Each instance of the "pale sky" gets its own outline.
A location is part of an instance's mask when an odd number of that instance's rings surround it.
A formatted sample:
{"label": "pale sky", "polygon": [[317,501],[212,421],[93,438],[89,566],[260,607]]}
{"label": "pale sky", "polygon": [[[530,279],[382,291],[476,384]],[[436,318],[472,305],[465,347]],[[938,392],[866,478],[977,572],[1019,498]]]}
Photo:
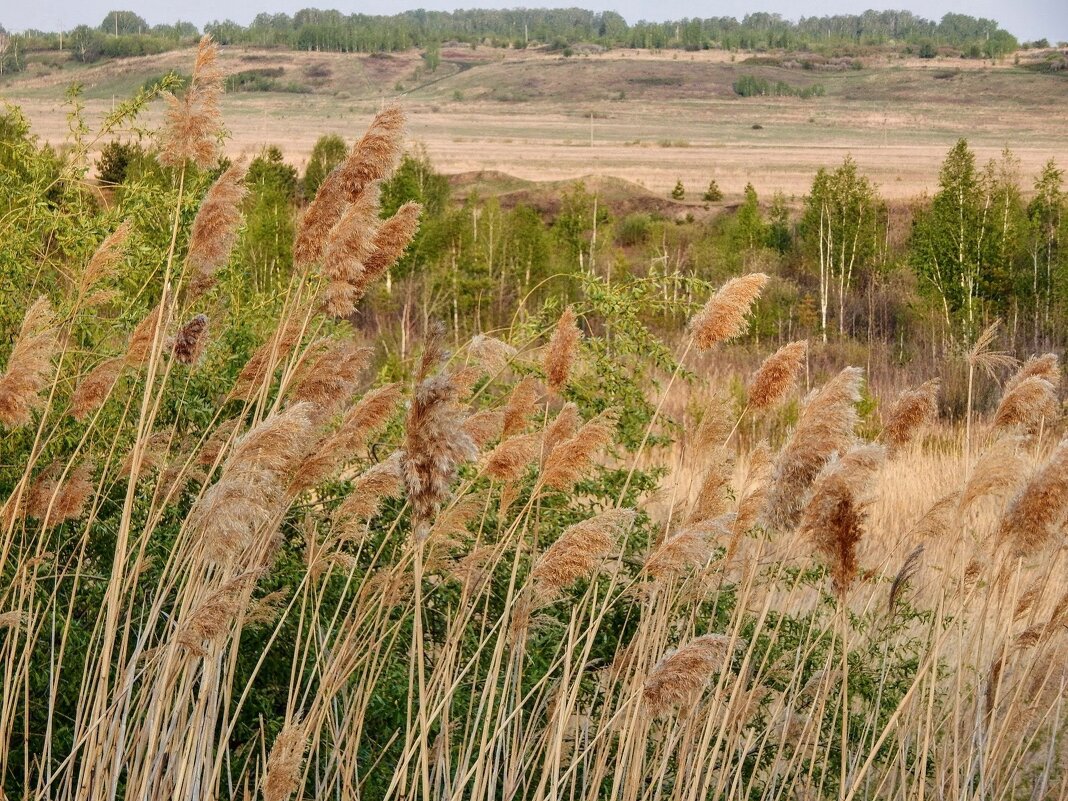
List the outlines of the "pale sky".
{"label": "pale sky", "polygon": [[584,3],[580,0],[546,3],[530,0],[523,2],[494,2],[490,0],[461,4],[447,0],[421,0],[394,2],[387,0],[341,1],[309,0],[185,0],[180,4],[162,0],[47,0],[43,2],[22,2],[5,0],[0,5],[0,23],[12,32],[32,28],[47,30],[69,29],[81,24],[98,25],[109,10],[116,8],[135,10],[151,24],[187,19],[200,27],[206,22],[229,18],[246,25],[259,12],[293,12],[306,7],[335,8],[341,11],[386,14],[417,8],[449,10],[459,7],[493,8],[578,6],[595,10],[616,10],[629,21],[675,19],[685,17],[741,16],[754,11],[777,12],[788,18],[857,12],[869,7],[910,10],[922,17],[937,20],[948,11],[995,19],[1021,40],[1032,40],[1044,37],[1054,42],[1068,40],[1068,0],[899,0],[887,3],[859,3],[854,0],[722,0],[717,3],[696,3],[691,0],[619,0]]}

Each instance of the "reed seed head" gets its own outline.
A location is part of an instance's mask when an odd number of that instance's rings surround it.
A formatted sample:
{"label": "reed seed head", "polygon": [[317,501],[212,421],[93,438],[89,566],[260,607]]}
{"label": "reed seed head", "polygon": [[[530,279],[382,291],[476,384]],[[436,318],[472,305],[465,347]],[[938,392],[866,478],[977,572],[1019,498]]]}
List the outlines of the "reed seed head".
{"label": "reed seed head", "polygon": [[172,349],[175,360],[184,365],[192,365],[199,361],[207,345],[208,319],[205,314],[198,314],[181,327],[174,338]]}
{"label": "reed seed head", "polygon": [[246,172],[245,164],[235,163],[225,170],[208,191],[204,197],[193,224],[186,261],[192,271],[189,287],[190,297],[197,297],[212,286],[215,282],[215,274],[228,262],[242,217],[241,204],[247,192],[243,183]]}
{"label": "reed seed head", "polygon": [[691,320],[689,326],[694,342],[699,349],[706,350],[718,344],[738,337],[746,330],[752,305],[756,301],[768,280],[768,275],[761,273],[752,273],[731,279],[718,290]]}
{"label": "reed seed head", "polygon": [[863,375],[861,368],[847,367],[821,389],[813,392],[802,406],[798,422],[790,438],[776,460],[762,518],[768,525],[781,530],[791,529],[799,518],[805,496],[819,472],[832,456],[848,449],[855,439],[854,429],[858,418],[855,404],[860,401],[860,387]]}
{"label": "reed seed head", "polygon": [[697,703],[703,690],[711,677],[726,667],[732,638],[721,634],[707,634],[695,638],[678,648],[666,652],[654,667],[644,684],[642,692],[643,700],[653,717],[661,717],[677,710],[687,712]]}
{"label": "reed seed head", "polygon": [[896,450],[908,444],[922,428],[934,422],[938,413],[938,395],[940,384],[939,380],[935,379],[926,382],[918,387],[903,391],[889,410],[883,430],[883,438],[889,447]]}
{"label": "reed seed head", "polygon": [[4,371],[0,376],[0,424],[9,429],[24,425],[31,421],[33,411],[43,408],[44,400],[40,394],[48,384],[52,373],[52,365],[58,346],[53,313],[48,300],[43,295],[30,306],[25,315],[15,344],[10,354]]}
{"label": "reed seed head", "polygon": [[1058,444],[1043,467],[1037,472],[1013,498],[1003,516],[998,531],[998,541],[1009,547],[1014,556],[1023,557],[1033,555],[1040,550],[1061,531],[1068,515],[1068,437]]}
{"label": "reed seed head", "polygon": [[178,167],[189,161],[201,169],[208,169],[214,164],[220,153],[220,142],[223,132],[219,103],[223,92],[223,73],[218,61],[218,46],[206,35],[200,40],[190,84],[180,100],[172,94],[165,95],[168,107],[165,113],[159,160],[164,166]]}
{"label": "reed seed head", "polygon": [[567,382],[574,362],[578,343],[581,337],[581,333],[576,323],[577,319],[573,308],[569,306],[564,311],[558,321],[543,358],[543,367],[546,377],[547,386],[550,391],[558,393]]}
{"label": "reed seed head", "polygon": [[748,406],[755,410],[768,409],[780,403],[795,386],[800,369],[803,365],[807,352],[807,340],[802,340],[786,344],[765,360],[755,374],[749,388],[748,397]]}
{"label": "reed seed head", "polygon": [[844,597],[858,572],[856,551],[864,529],[869,501],[868,494],[873,480],[885,457],[885,450],[881,445],[858,445],[839,458],[832,458],[817,477],[800,523],[800,535],[812,543],[816,551],[829,565],[835,591],[840,597]]}
{"label": "reed seed head", "polygon": [[615,549],[618,539],[633,523],[636,513],[629,509],[610,509],[592,518],[570,526],[561,535],[538,559],[531,572],[531,579],[535,588],[535,595],[543,602],[548,602],[556,598],[560,592],[582,578],[590,576],[599,563]]}

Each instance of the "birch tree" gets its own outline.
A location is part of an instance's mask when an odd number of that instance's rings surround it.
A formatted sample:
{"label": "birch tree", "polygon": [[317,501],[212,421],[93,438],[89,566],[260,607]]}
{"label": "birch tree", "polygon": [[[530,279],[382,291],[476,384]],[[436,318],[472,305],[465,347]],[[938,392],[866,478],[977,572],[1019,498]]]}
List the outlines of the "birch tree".
{"label": "birch tree", "polygon": [[820,319],[823,341],[827,339],[829,309],[833,300],[837,300],[837,319],[839,335],[844,335],[846,328],[845,302],[855,278],[868,268],[877,252],[879,212],[881,205],[876,188],[870,180],[859,173],[855,161],[848,156],[841,166],[832,172],[822,169],[816,174],[806,205],[801,227],[810,257],[814,259],[818,268]]}

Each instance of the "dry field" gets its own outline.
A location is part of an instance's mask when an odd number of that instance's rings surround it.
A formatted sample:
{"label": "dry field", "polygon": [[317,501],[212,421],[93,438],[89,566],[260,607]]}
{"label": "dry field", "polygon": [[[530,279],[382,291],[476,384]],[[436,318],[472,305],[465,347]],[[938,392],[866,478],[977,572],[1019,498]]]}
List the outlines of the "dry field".
{"label": "dry field", "polygon": [[[543,53],[445,47],[437,74],[419,75],[421,60],[416,52],[376,57],[231,49],[222,51],[226,72],[282,66],[284,82],[300,83],[308,93],[228,93],[223,107],[232,135],[227,147],[232,154],[254,152],[267,142],[279,145],[290,160],[302,165],[318,135],[334,132],[350,137],[384,101],[399,97],[410,113],[412,139],[425,146],[438,168],[449,174],[491,170],[534,181],[570,179],[593,174],[623,178],[663,197],[680,177],[694,198],[713,176],[730,198],[751,182],[763,193],[803,194],[819,166],[836,164],[850,153],[890,199],[907,199],[933,189],[943,155],[957,138],[966,136],[982,160],[1009,146],[1020,157],[1025,175],[1033,174],[1050,156],[1067,163],[1068,80],[1002,64],[956,60],[879,59],[859,71],[818,72],[752,64],[723,52],[683,53],[624,50],[567,57]],[[85,68],[40,69],[0,86],[3,98],[24,106],[36,129],[47,140],[60,143],[68,132],[63,90],[75,78],[84,84],[87,110],[96,119],[145,80],[190,62],[187,51]],[[738,98],[730,87],[744,73],[801,86],[822,83],[827,95],[814,98]]]}

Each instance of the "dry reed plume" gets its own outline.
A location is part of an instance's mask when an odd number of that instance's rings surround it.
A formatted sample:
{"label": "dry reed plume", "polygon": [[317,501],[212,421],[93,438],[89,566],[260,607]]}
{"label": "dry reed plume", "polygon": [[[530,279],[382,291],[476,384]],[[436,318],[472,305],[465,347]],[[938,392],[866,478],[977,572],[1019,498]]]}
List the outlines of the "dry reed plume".
{"label": "dry reed plume", "polygon": [[218,61],[218,46],[206,35],[200,40],[190,83],[180,99],[169,93],[165,96],[168,105],[160,138],[160,162],[166,166],[182,167],[188,160],[201,169],[208,169],[215,163],[220,153],[220,142],[222,135],[222,121],[219,104],[223,91],[223,73]]}
{"label": "dry reed plume", "polygon": [[477,458],[477,450],[472,439],[463,427],[464,413],[459,401],[457,388],[450,373],[445,371],[427,375],[439,360],[437,352],[441,329],[431,332],[423,358],[422,375],[414,390],[406,421],[404,476],[413,513],[413,528],[418,538],[425,537],[434,516],[449,496],[450,488],[460,464]]}
{"label": "dry reed plume", "polygon": [[231,166],[216,180],[203,199],[193,224],[186,260],[192,272],[189,285],[190,293],[194,298],[214,285],[216,273],[228,262],[242,217],[241,204],[246,194],[246,189],[243,184],[246,171],[244,164],[238,163]]}
{"label": "dry reed plume", "polygon": [[[307,268],[321,259],[331,231],[343,217],[349,204],[353,203],[372,183],[388,177],[400,157],[405,120],[403,111],[398,106],[390,106],[377,114],[364,137],[355,145],[345,160],[323,182],[301,219],[294,249],[294,259],[298,266]],[[409,209],[400,219],[409,226],[414,223]],[[400,239],[403,232],[394,231],[390,234],[393,240]],[[378,266],[373,265],[369,268],[373,273]],[[381,245],[375,241],[375,248],[380,249]],[[419,214],[416,206],[415,218]]]}
{"label": "dry reed plume", "polygon": [[54,316],[48,300],[41,296],[26,312],[16,341],[9,355],[4,371],[0,376],[0,424],[9,429],[28,424],[32,418],[32,412],[41,409],[44,401],[40,394],[49,383],[52,367],[58,344],[54,327]]}
{"label": "dry reed plume", "polygon": [[750,384],[747,397],[748,406],[755,410],[769,409],[782,401],[796,385],[798,374],[806,358],[808,347],[807,341],[803,340],[786,344],[765,360],[755,374]]}
{"label": "dry reed plume", "polygon": [[748,318],[752,305],[756,301],[768,280],[768,275],[761,273],[753,273],[734,278],[725,283],[690,321],[690,329],[694,342],[699,349],[707,350],[720,343],[726,342],[739,336],[744,332],[748,324]]}
{"label": "dry reed plume", "polygon": [[1062,529],[1068,512],[1068,438],[1060,442],[1041,469],[1029,480],[1011,502],[1004,515],[998,531],[999,540],[1008,546],[1015,556],[1033,555],[1046,546]]}
{"label": "dry reed plume", "polygon": [[580,579],[589,577],[598,565],[616,549],[619,538],[633,523],[636,513],[629,509],[610,509],[594,517],[569,527],[560,536],[538,559],[531,572],[531,577],[537,590],[538,597],[544,601],[550,601],[562,591]]}
{"label": "dry reed plume", "polygon": [[935,379],[926,382],[918,387],[903,391],[894,402],[886,416],[883,429],[882,438],[891,449],[900,449],[913,440],[918,432],[935,421],[938,414],[938,395],[941,381]]}
{"label": "dry reed plume", "polygon": [[792,528],[801,512],[805,495],[823,466],[836,454],[841,453],[851,446],[855,438],[854,430],[858,419],[855,405],[860,399],[860,387],[863,375],[860,368],[847,367],[821,389],[813,391],[803,405],[796,427],[775,462],[769,491],[762,516],[771,526],[783,530]]}
{"label": "dry reed plume", "polygon": [[811,497],[805,507],[799,526],[800,536],[810,541],[818,553],[828,562],[835,592],[841,597],[845,595],[857,573],[857,546],[863,534],[870,488],[876,472],[882,464],[885,453],[881,445],[860,445],[851,449],[839,458],[832,458],[816,478]]}
{"label": "dry reed plume", "polygon": [[567,307],[560,317],[543,357],[543,366],[549,391],[558,393],[567,382],[575,360],[577,347],[581,334],[576,323],[577,318],[572,307]]}
{"label": "dry reed plume", "polygon": [[[729,636],[718,634],[707,634],[695,638],[681,646],[664,654],[654,667],[644,683],[642,693],[644,702],[655,717],[663,716],[675,711],[687,712],[696,704],[704,688],[712,676],[723,668],[729,655],[731,640]],[[744,645],[738,641],[735,646]]]}

